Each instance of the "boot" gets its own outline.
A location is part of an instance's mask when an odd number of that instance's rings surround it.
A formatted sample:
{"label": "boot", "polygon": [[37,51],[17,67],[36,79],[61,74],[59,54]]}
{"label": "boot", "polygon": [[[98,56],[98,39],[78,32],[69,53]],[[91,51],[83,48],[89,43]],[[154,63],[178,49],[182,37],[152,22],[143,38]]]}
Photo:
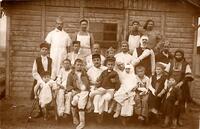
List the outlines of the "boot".
{"label": "boot", "polygon": [[85,126],[85,112],[83,111],[79,111],[79,116],[80,122],[78,126],[77,125],[76,129],[83,129]]}
{"label": "boot", "polygon": [[165,128],[169,126],[169,117],[167,116],[165,116],[164,125],[163,123],[162,128]]}
{"label": "boot", "polygon": [[170,128],[175,129],[177,126],[177,119],[176,118],[172,120],[172,127]]}
{"label": "boot", "polygon": [[78,119],[76,111],[76,108],[72,107],[71,110],[72,114],[73,122],[74,125],[78,125],[79,122]]}

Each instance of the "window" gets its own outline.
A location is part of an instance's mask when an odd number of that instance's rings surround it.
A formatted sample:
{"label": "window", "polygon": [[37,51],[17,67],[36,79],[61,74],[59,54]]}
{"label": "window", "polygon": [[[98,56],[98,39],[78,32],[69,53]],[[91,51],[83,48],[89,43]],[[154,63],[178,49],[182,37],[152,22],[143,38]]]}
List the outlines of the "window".
{"label": "window", "polygon": [[111,46],[115,48],[117,48],[118,44],[117,43],[117,24],[115,23],[101,23],[93,22],[91,23],[90,24],[90,30],[93,34],[96,42],[100,44],[102,48],[106,49],[110,47]]}

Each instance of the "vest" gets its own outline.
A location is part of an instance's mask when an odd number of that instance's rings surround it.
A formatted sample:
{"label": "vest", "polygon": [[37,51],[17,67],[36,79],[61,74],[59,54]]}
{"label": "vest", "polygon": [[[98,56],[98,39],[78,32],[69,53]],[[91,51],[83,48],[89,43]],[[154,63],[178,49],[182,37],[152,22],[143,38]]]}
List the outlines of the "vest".
{"label": "vest", "polygon": [[[146,57],[142,60],[140,62],[137,66],[140,66],[138,65],[145,67],[145,73],[147,76],[151,76],[151,59],[150,55]],[[141,47],[138,48],[136,48],[137,54],[139,58],[140,54],[141,56],[142,54],[144,50],[143,51]]]}
{"label": "vest", "polygon": [[[49,72],[51,75],[52,69],[52,59],[49,57],[47,57],[48,62],[48,66],[47,71],[45,71],[43,66],[42,63],[42,59],[43,58],[40,57],[36,58],[37,71],[41,77],[42,75],[42,73],[47,72]],[[34,80],[31,92],[31,97],[30,95],[31,100],[34,99],[34,87],[37,83],[37,80]]]}
{"label": "vest", "polygon": [[156,90],[156,94],[161,92],[161,91],[164,87],[165,80],[168,78],[164,75],[160,76],[162,77],[157,80],[156,75],[153,75],[152,78],[152,82],[151,83],[152,87]]}
{"label": "vest", "polygon": [[42,63],[42,59],[43,58],[40,57],[36,58],[37,71],[41,77],[42,75],[42,73],[47,72],[49,72],[51,75],[52,69],[52,59],[48,57],[47,56],[48,62],[48,66],[47,71],[45,71],[43,66]]}
{"label": "vest", "polygon": [[186,66],[189,64],[184,60],[182,63],[182,67],[180,71],[174,71],[173,67],[174,67],[175,60],[173,60],[169,63],[171,64],[170,67],[169,75],[174,77],[177,82],[179,82],[184,79],[185,75]]}

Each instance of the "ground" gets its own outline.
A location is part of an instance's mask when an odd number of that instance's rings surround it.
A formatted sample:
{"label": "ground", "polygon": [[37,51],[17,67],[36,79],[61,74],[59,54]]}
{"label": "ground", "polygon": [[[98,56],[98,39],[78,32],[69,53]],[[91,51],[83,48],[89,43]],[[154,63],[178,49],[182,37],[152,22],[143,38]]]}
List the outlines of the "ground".
{"label": "ground", "polygon": [[[72,124],[72,120],[69,118],[62,119],[58,121],[54,120],[53,116],[48,119],[50,120],[45,121],[41,118],[37,119],[33,119],[29,122],[27,122],[28,115],[30,111],[32,102],[25,100],[21,99],[17,100],[10,100],[2,99],[4,100],[0,100],[0,129],[71,129],[75,128]],[[161,121],[156,123],[157,124],[145,125],[141,124],[143,123],[139,123],[136,119],[132,118],[130,122],[125,128],[120,122],[120,120],[111,118],[112,117],[106,117],[103,124],[97,124],[94,119],[94,115],[87,115],[87,125],[84,129],[161,129]],[[179,127],[177,128],[184,129],[199,129],[199,119],[200,107],[196,105],[192,105],[191,107],[190,105],[190,110],[183,116],[184,127]]]}

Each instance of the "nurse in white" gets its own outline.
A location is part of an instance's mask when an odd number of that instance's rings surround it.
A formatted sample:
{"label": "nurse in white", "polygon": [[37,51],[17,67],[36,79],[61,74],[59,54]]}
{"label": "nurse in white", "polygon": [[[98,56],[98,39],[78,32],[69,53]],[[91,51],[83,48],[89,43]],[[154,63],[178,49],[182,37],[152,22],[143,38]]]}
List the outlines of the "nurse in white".
{"label": "nurse in white", "polygon": [[80,21],[80,31],[77,33],[76,34],[75,40],[78,41],[80,41],[81,46],[80,50],[80,54],[84,56],[82,57],[88,57],[86,56],[91,55],[91,47],[93,43],[94,45],[94,38],[92,34],[93,33],[88,32],[88,21],[84,19]]}
{"label": "nurse in white", "polygon": [[50,56],[52,59],[54,63],[54,66],[53,66],[55,73],[52,73],[56,76],[57,76],[62,62],[63,61],[65,56],[67,55],[67,51],[68,51],[71,44],[71,39],[69,35],[63,30],[63,21],[61,17],[58,17],[56,20],[56,28],[50,32],[48,34],[45,40],[47,43],[51,44],[50,51]]}

